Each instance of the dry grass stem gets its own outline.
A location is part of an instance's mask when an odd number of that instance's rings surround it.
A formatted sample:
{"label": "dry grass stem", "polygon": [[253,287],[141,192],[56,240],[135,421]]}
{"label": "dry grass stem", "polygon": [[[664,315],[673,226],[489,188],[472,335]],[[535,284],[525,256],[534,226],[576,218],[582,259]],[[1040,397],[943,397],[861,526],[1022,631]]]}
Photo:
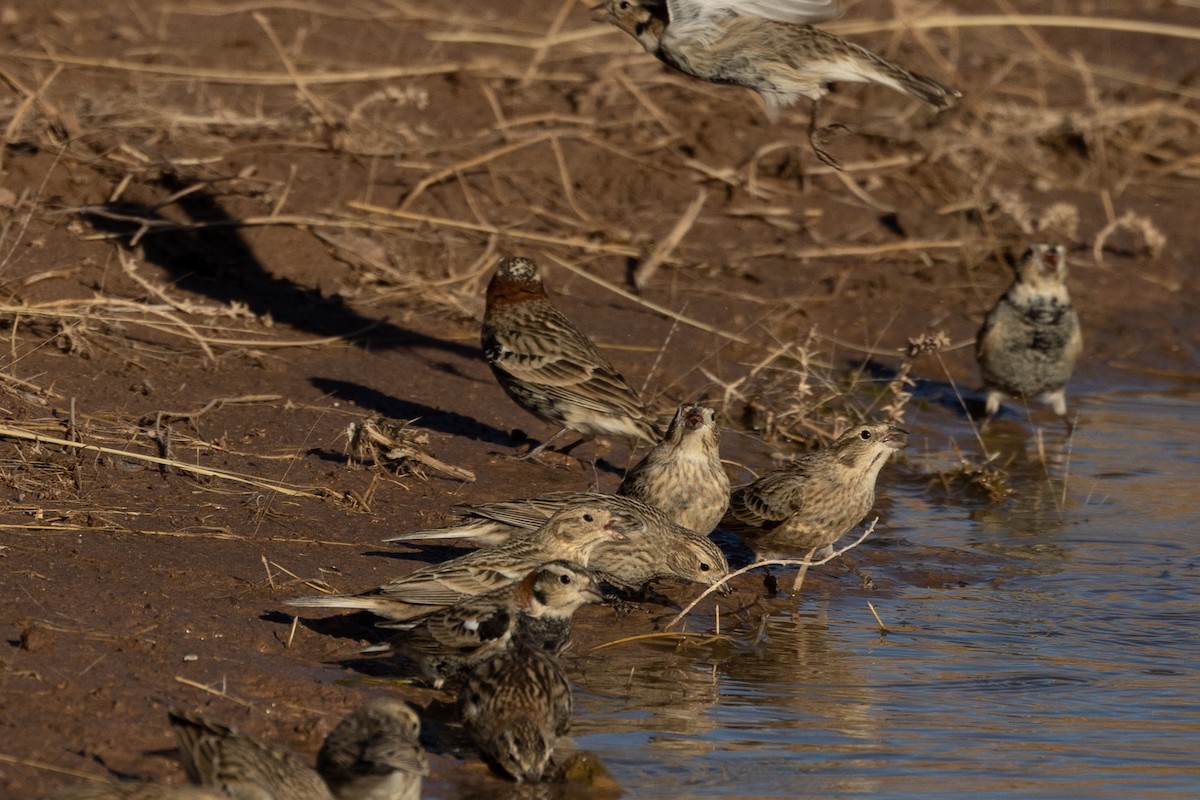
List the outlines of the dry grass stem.
{"label": "dry grass stem", "polygon": [[92,452],[137,460],[173,468],[200,476],[217,478],[278,492],[293,497],[319,498],[323,495],[311,491],[294,488],[277,482],[221,470],[202,467],[173,459],[163,458],[125,450],[76,442],[7,426],[0,426],[0,438],[5,437],[72,448],[82,452]]}
{"label": "dry grass stem", "polygon": [[639,254],[637,248],[627,245],[595,242],[583,237],[564,237],[513,228],[408,212],[398,209],[391,209],[353,201],[347,204],[350,208],[369,213],[434,226],[494,235],[515,240],[582,250],[586,252],[633,257]]}
{"label": "dry grass stem", "polygon": [[182,676],[176,676],[174,678],[177,682],[200,690],[207,693],[235,703],[247,708],[254,708],[254,704],[241,698],[228,693],[223,680],[221,689],[217,689]]}
{"label": "dry grass stem", "polygon": [[687,642],[705,645],[715,641],[725,640],[729,638],[718,633],[701,633],[689,632],[661,631],[634,635],[624,637],[594,646],[589,652],[593,652],[628,643],[652,640],[669,640],[677,642]]}
{"label": "dry grass stem", "polygon": [[639,290],[643,289],[667,258],[684,239],[695,223],[708,198],[708,192],[702,188],[665,238],[658,244],[647,258],[634,269],[633,276],[634,286]]}
{"label": "dry grass stem", "polygon": [[460,63],[440,63],[412,66],[391,66],[361,70],[298,72],[294,75],[288,72],[243,71],[211,68],[184,67],[165,64],[153,64],[125,61],[114,58],[97,58],[57,53],[50,55],[38,52],[17,50],[6,53],[6,57],[21,60],[124,72],[132,74],[155,75],[215,84],[229,84],[255,86],[282,86],[295,85],[298,77],[306,86],[375,82],[450,74],[463,70],[465,65]]}
{"label": "dry grass stem", "polygon": [[318,98],[309,90],[307,79],[299,73],[269,21],[261,12],[255,11],[251,15],[263,30],[300,95],[323,121],[329,130],[339,128],[339,115],[328,107],[328,104]]}
{"label": "dry grass stem", "polygon": [[96,782],[105,782],[105,778],[84,772],[54,765],[31,759],[23,759],[0,753],[0,763],[7,763],[20,766],[25,766],[44,771],[66,775]]}
{"label": "dry grass stem", "polygon": [[636,304],[649,309],[666,317],[721,337],[730,341],[749,344],[750,340],[738,334],[728,332],[694,319],[685,316],[651,301],[646,300],[611,283],[595,276],[566,261],[547,253],[546,257],[552,261],[575,274],[600,286]]}
{"label": "dry grass stem", "polygon": [[731,572],[713,585],[709,586],[663,627],[668,629],[675,626],[687,616],[698,604],[734,578],[751,571],[762,567],[777,566],[794,566],[806,568],[825,564],[839,557],[846,552],[858,546],[874,532],[878,518],[871,521],[861,535],[853,542],[835,551],[825,558],[815,561],[806,558],[802,559],[793,559],[773,560],[756,562]]}
{"label": "dry grass stem", "polygon": [[877,623],[881,634],[887,635],[890,631],[884,624],[881,618],[877,612],[873,604],[869,601],[867,601],[867,605],[870,611]]}

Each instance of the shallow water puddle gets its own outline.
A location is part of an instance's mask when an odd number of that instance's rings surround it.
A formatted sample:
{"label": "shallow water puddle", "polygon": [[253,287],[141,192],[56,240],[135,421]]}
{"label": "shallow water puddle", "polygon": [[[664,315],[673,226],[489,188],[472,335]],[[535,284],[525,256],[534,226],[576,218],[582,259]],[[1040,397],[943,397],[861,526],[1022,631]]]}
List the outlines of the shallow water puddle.
{"label": "shallow water puddle", "polygon": [[[1081,424],[1067,447],[1061,427],[1047,426],[1041,448],[1025,421],[1005,421],[984,437],[988,447],[1006,450],[1014,496],[999,506],[930,500],[918,481],[884,477],[881,494],[893,498],[880,537],[898,542],[863,568],[870,573],[910,554],[953,575],[969,556],[967,585],[887,581],[885,591],[862,593],[851,575],[804,596],[799,615],[773,614],[765,620],[760,641],[744,622],[729,645],[677,653],[663,646],[631,645],[578,656],[576,743],[600,757],[631,796],[830,796],[846,794],[1097,797],[1195,797],[1200,779],[1194,745],[1200,738],[1198,561],[1195,546],[1200,510],[1196,481],[1200,460],[1200,393],[1150,394],[1129,392],[1083,399]],[[959,430],[936,430],[927,436],[954,437],[968,453],[978,448],[964,422]],[[934,457],[912,448],[910,469],[930,471]],[[891,632],[882,637],[865,604],[872,600]]]}

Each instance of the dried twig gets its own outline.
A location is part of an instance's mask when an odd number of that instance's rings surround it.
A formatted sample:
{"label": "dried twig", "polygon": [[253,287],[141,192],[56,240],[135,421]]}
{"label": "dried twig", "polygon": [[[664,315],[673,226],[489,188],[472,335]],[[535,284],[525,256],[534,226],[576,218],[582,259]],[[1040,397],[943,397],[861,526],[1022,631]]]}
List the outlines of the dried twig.
{"label": "dried twig", "polygon": [[633,273],[633,282],[636,288],[640,290],[646,285],[671,253],[682,241],[695,223],[708,197],[708,192],[701,188],[692,202],[684,212],[668,234],[654,249],[648,258],[636,267]]}
{"label": "dried twig", "polygon": [[730,573],[706,589],[665,625],[664,628],[671,628],[682,620],[703,600],[726,584],[732,579],[755,569],[771,566],[791,566],[810,567],[824,564],[829,562],[861,544],[874,530],[878,519],[874,519],[854,542],[842,548],[835,551],[825,558],[815,561],[808,559],[787,559],[762,561],[753,563]]}
{"label": "dried twig", "polygon": [[82,452],[93,452],[123,457],[176,468],[180,470],[208,477],[213,477],[279,492],[288,496],[318,498],[322,495],[313,492],[294,488],[269,480],[211,468],[202,467],[173,459],[168,459],[130,451],[71,441],[7,426],[0,426],[0,436],[77,449]]}
{"label": "dried twig", "polygon": [[646,300],[611,283],[595,276],[569,263],[550,254],[546,253],[544,255],[552,261],[575,274],[601,286],[618,295],[628,300],[672,319],[707,332],[712,333],[728,340],[745,344],[749,344],[750,340],[738,334],[728,332],[678,313],[651,301]]}

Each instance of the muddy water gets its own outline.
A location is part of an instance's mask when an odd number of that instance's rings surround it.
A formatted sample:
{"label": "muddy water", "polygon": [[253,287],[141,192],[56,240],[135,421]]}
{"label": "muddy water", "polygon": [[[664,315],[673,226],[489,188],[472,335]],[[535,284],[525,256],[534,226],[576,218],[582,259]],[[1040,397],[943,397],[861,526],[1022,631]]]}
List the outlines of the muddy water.
{"label": "muddy water", "polygon": [[[792,615],[786,603],[744,617],[728,642],[683,652],[659,645],[629,645],[577,657],[577,743],[600,756],[632,796],[891,796],[1200,797],[1200,686],[1200,563],[1195,544],[1200,526],[1200,430],[1200,392],[1115,393],[1081,400],[1082,422],[1071,440],[1047,419],[1040,441],[1029,422],[1016,418],[997,423],[984,442],[1006,462],[1014,495],[1000,506],[929,493],[919,475],[951,466],[944,444],[952,438],[967,452],[979,450],[966,423],[935,412],[911,421],[919,441],[883,488],[892,500],[881,540],[894,542],[864,569],[876,573],[881,590],[862,593],[852,577],[815,584]],[[908,559],[947,580],[897,581],[888,561]],[[865,603],[873,602],[890,631],[882,636]]]}

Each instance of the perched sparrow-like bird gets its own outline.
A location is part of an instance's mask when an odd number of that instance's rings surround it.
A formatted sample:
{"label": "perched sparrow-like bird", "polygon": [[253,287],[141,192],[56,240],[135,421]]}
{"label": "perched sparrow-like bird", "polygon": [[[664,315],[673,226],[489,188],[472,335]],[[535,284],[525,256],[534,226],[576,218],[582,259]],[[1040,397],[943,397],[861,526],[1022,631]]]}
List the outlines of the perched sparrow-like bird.
{"label": "perched sparrow-like bird", "polygon": [[177,787],[153,783],[135,782],[116,783],[112,782],[95,782],[75,786],[44,796],[40,800],[228,800],[229,796],[221,792],[200,787],[185,786]]}
{"label": "perched sparrow-like bird", "polygon": [[863,424],[846,431],[824,450],[800,456],[794,461],[768,472],[753,482],[732,492],[730,509],[721,525],[740,535],[753,550],[759,560],[790,558],[801,552],[824,557],[838,539],[864,518],[874,503],[876,478],[891,453],[907,445],[906,432],[886,424]]}
{"label": "perched sparrow-like bird", "polygon": [[978,336],[976,352],[987,394],[986,411],[989,418],[996,414],[1005,396],[1013,395],[1023,399],[1039,397],[1049,404],[1057,415],[1066,416],[1065,388],[1082,348],[1082,337],[1078,317],[1072,306],[1066,285],[1068,270],[1064,246],[1034,243],[1017,263],[1015,280],[988,315]]}
{"label": "perched sparrow-like bird", "polygon": [[952,106],[962,94],[936,80],[901,68],[858,45],[808,25],[840,13],[836,0],[608,0],[596,9],[595,20],[610,22],[636,39],[649,52],[668,65],[699,79],[751,88],[763,97],[773,120],[781,109],[806,96],[813,102],[808,135],[816,156],[835,168],[838,163],[819,144],[817,119],[820,102],[834,82],[877,83],[920,99],[939,110]]}
{"label": "perched sparrow-like bird", "polygon": [[598,545],[640,535],[641,521],[630,515],[612,511],[593,503],[578,503],[562,508],[528,536],[499,546],[474,551],[440,564],[424,567],[384,585],[358,594],[301,597],[288,602],[294,606],[368,609],[377,615],[398,621],[416,619],[461,601],[508,585],[524,578],[535,568],[548,561],[561,559],[587,566],[590,557]]}
{"label": "perched sparrow-like bird", "polygon": [[424,752],[419,743],[420,722],[415,712],[403,701],[393,697],[379,696],[366,701],[330,732],[317,756],[316,768],[339,800],[418,800],[421,794],[422,779],[429,771]]}
{"label": "perched sparrow-like bird", "polygon": [[559,560],[546,563],[533,570],[520,582],[461,602],[415,621],[380,623],[383,628],[399,628],[406,631],[383,644],[366,648],[362,652],[396,652],[415,662],[436,689],[447,680],[457,678],[491,656],[516,646],[526,646],[558,655],[570,640],[571,617],[579,607],[588,602],[598,602],[603,599],[589,571],[573,563]]}
{"label": "perched sparrow-like bird", "polygon": [[569,730],[572,711],[572,698],[570,686],[560,665],[552,656],[537,650],[522,647],[493,656],[475,667],[468,677],[459,695],[459,710],[464,726],[488,760],[519,782],[540,780],[559,737]]}
{"label": "perched sparrow-like bird", "polygon": [[588,568],[601,579],[624,588],[636,589],[657,578],[678,578],[711,586],[728,575],[728,563],[718,547],[708,538],[674,522],[661,510],[633,498],[589,492],[560,492],[536,498],[464,507],[464,513],[479,518],[462,525],[441,530],[420,531],[391,538],[386,541],[410,541],[420,539],[465,539],[477,544],[509,546],[526,539],[560,509],[579,504],[598,507],[638,520],[637,531],[620,540],[600,543],[591,552]]}
{"label": "perched sparrow-like bird", "polygon": [[172,708],[168,713],[170,723],[175,732],[185,769],[191,782],[207,788],[215,789],[237,800],[335,800],[322,777],[292,753],[239,733],[227,726],[211,721],[200,715]]}
{"label": "perched sparrow-like bird", "polygon": [[675,522],[700,534],[707,535],[718,525],[728,506],[731,484],[719,458],[719,434],[712,409],[684,404],[678,408],[662,440],[637,464],[627,472],[617,491],[619,495],[633,498],[660,509]]}
{"label": "perched sparrow-like bird", "polygon": [[525,456],[536,457],[565,429],[576,431],[586,440],[600,435],[653,442],[658,440],[657,418],[596,346],[549,301],[537,264],[526,257],[503,258],[488,286],[481,340],[484,355],[502,388],[514,402],[538,418],[561,429]]}

